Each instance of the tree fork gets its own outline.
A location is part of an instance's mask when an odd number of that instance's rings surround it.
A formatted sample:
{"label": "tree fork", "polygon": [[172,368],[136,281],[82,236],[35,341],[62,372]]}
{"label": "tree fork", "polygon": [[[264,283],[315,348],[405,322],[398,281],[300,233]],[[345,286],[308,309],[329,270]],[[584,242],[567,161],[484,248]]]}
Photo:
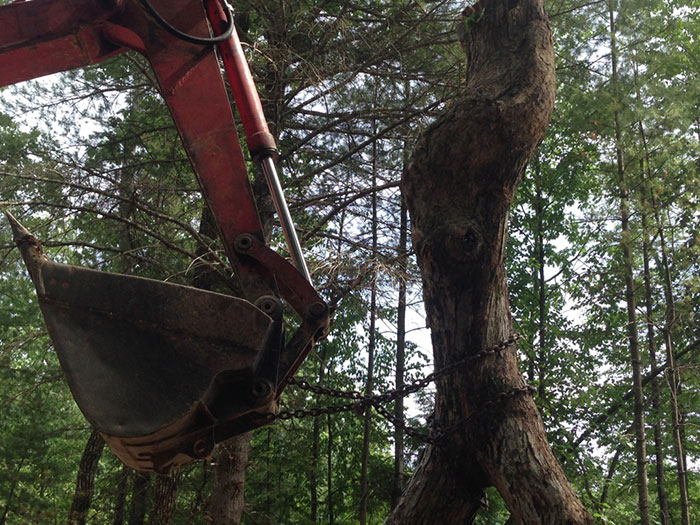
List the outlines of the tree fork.
{"label": "tree fork", "polygon": [[[467,32],[462,35],[468,54],[466,93],[421,136],[403,176],[402,190],[411,214],[413,242],[423,277],[425,306],[432,337],[435,367],[440,368],[465,356],[509,338],[513,330],[507,295],[504,262],[507,216],[515,189],[546,130],[553,108],[555,83],[552,35],[541,0],[481,0],[479,17],[473,17]],[[479,508],[484,488],[495,484],[517,523],[592,523],[592,519],[570,487],[546,440],[543,424],[532,397],[520,396],[505,399],[499,408],[479,415],[475,424],[466,425],[446,439],[443,447],[429,447],[387,523],[470,523]],[[479,410],[480,406],[503,392],[524,386],[515,352],[507,351],[496,357],[488,357],[437,383],[435,422],[440,428],[449,426]]]}

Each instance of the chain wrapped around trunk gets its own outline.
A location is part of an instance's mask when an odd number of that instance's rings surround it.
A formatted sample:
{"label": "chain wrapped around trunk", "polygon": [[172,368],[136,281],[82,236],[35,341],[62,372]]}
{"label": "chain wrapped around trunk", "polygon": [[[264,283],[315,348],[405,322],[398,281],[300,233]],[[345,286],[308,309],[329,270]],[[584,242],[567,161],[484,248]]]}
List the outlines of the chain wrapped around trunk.
{"label": "chain wrapped around trunk", "polygon": [[480,409],[469,416],[444,429],[434,427],[429,435],[407,425],[385,408],[384,404],[420,391],[440,378],[449,375],[467,364],[492,355],[497,355],[514,345],[522,338],[517,332],[508,339],[493,346],[467,356],[424,377],[415,380],[397,389],[374,395],[366,395],[358,391],[333,389],[310,384],[309,382],[291,377],[288,383],[302,390],[331,397],[352,400],[347,403],[307,409],[296,409],[280,412],[273,419],[284,420],[299,419],[352,411],[362,414],[367,407],[373,407],[377,413],[410,436],[421,441],[435,445],[448,435],[454,432],[474,418],[507,399],[521,395],[534,395],[534,388],[528,385],[502,392],[482,405]]}

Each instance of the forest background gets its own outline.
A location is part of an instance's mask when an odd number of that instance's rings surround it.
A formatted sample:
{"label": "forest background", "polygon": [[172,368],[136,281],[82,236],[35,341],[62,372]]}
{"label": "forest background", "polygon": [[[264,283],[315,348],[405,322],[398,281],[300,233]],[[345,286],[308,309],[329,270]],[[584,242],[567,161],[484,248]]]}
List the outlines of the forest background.
{"label": "forest background", "polygon": [[[556,44],[557,102],[550,128],[520,186],[511,213],[507,267],[511,306],[520,340],[519,355],[555,453],[584,504],[600,523],[635,523],[639,518],[639,434],[634,432],[632,344],[637,343],[643,392],[645,465],[652,523],[700,523],[700,320],[700,9],[695,1],[607,0],[545,2]],[[467,57],[458,39],[479,17],[461,17],[462,1],[277,1],[234,1],[238,29],[254,72],[272,131],[279,138],[283,181],[317,287],[336,309],[333,332],[306,362],[299,375],[315,385],[381,393],[432,371],[430,348],[407,337],[406,318],[421,316],[421,281],[411,251],[409,229],[399,190],[401,172],[418,135],[461,94]],[[40,238],[53,260],[227,291],[231,288],[228,269],[176,133],[144,60],[131,54],[100,65],[4,89],[0,103],[0,206],[12,211]],[[90,523],[206,523],[214,519],[216,457],[184,468],[176,477],[146,476],[127,470],[101,444],[73,402],[44,329],[32,287],[5,224],[0,247],[0,523],[65,523],[72,509],[81,459],[94,455],[94,494],[83,519]],[[408,435],[379,414],[350,412],[279,422],[253,433],[245,486],[244,523],[330,523],[383,522],[418,460],[430,427],[431,389],[424,389],[402,403],[388,403],[385,409],[418,430]],[[283,409],[325,406],[338,401],[290,387],[282,398]],[[252,179],[274,248],[286,250],[258,176]],[[496,492],[488,492],[490,507],[479,514],[476,523],[504,523],[510,516]]]}

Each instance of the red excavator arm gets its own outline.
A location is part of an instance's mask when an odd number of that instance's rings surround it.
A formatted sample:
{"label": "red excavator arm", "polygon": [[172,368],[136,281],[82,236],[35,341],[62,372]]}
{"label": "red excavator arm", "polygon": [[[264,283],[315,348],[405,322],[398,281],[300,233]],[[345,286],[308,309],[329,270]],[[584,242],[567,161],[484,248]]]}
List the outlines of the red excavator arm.
{"label": "red excavator arm", "polygon": [[[275,170],[276,147],[265,121],[257,94],[233,24],[231,10],[216,0],[35,0],[0,6],[0,87],[47,74],[96,63],[127,51],[136,51],[147,57],[184,145],[245,297],[230,297],[178,285],[56,264],[46,258],[38,241],[10,216],[14,234],[35,285],[43,315],[75,400],[89,421],[101,432],[114,452],[130,467],[163,472],[209,454],[216,442],[270,422],[282,390],[318,339],[326,334],[329,324],[328,308],[311,284]],[[295,266],[265,246],[265,242],[222,74],[219,59],[223,62],[253,158],[261,165],[269,184]],[[283,300],[301,318],[297,330],[286,341],[282,324]]]}

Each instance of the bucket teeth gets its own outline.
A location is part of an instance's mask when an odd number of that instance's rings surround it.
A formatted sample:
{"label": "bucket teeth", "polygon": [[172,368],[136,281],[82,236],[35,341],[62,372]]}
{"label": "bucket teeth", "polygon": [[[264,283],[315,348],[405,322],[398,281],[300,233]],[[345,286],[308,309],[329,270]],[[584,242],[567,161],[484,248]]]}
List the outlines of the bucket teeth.
{"label": "bucket teeth", "polygon": [[44,292],[43,281],[41,277],[41,268],[44,262],[48,260],[38,239],[32,234],[10,213],[5,210],[5,214],[9,222],[13,232],[13,239],[19,248],[26,266],[35,285],[39,294],[43,296]]}

